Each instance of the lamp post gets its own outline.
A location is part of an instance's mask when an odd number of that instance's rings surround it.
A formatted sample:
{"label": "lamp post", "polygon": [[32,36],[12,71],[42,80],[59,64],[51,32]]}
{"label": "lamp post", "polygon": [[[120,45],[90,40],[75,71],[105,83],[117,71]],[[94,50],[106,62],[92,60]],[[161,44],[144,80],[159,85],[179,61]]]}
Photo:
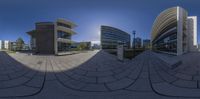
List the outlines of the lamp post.
{"label": "lamp post", "polygon": [[134,37],[133,40],[134,44],[133,42],[133,56],[135,56],[135,37],[136,31],[134,29],[132,33]]}

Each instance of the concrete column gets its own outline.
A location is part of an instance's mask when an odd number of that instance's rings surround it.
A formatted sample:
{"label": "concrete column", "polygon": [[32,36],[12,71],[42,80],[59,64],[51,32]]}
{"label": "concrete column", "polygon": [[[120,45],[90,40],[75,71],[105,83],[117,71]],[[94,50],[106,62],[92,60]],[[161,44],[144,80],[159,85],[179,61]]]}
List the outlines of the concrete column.
{"label": "concrete column", "polygon": [[55,22],[54,25],[54,52],[56,56],[58,54],[58,50],[57,39],[57,22]]}
{"label": "concrete column", "polygon": [[183,24],[182,26],[183,22],[183,20],[182,13],[183,15],[181,8],[179,7],[177,7],[177,55],[179,55],[183,54]]}

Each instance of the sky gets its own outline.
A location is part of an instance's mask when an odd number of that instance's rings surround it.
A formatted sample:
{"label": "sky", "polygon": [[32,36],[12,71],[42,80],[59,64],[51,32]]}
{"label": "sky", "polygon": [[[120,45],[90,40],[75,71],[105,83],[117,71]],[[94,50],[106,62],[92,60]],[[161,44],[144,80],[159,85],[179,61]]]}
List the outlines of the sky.
{"label": "sky", "polygon": [[[122,30],[131,34],[134,29],[136,32],[136,37],[140,37],[144,39],[150,39],[152,25],[155,19],[159,14],[159,13],[168,8],[176,6],[180,6],[187,10],[189,15],[194,16],[200,17],[200,0],[0,0],[0,40],[8,40],[15,41],[18,37],[22,37],[26,43],[29,43],[30,37],[26,32],[35,29],[35,22],[39,22],[50,21],[54,22],[58,18],[63,18],[71,21],[78,25],[74,30],[78,33],[72,37],[72,41],[100,41],[100,25],[106,25],[118,28]],[[200,18],[198,21],[198,28],[200,31]],[[198,32],[198,40],[200,43],[200,32]]]}

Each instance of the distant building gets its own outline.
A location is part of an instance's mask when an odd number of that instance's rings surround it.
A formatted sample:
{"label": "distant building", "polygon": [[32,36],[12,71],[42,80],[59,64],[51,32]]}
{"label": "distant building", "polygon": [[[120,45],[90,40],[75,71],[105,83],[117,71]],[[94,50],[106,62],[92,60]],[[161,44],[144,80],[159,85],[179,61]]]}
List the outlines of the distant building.
{"label": "distant building", "polygon": [[123,44],[125,48],[130,48],[130,34],[127,33],[119,29],[113,27],[107,26],[101,26],[101,45],[102,49],[116,49],[118,44]]}
{"label": "distant building", "polygon": [[69,50],[71,46],[72,41],[71,40],[71,36],[75,34],[76,34],[73,30],[74,26],[75,27],[77,26],[73,23],[69,21],[62,19],[57,19],[57,21],[55,22],[40,22],[36,23],[36,27],[35,30],[34,30],[27,32],[31,37],[30,46],[31,44],[31,50],[32,50],[37,53],[52,54],[59,54],[57,53],[62,52],[69,51]]}
{"label": "distant building", "polygon": [[10,42],[10,43],[9,47],[10,45],[9,50],[14,51],[18,50],[17,49],[17,45],[16,42]]}
{"label": "distant building", "polygon": [[6,40],[0,40],[0,50],[9,50],[10,45],[9,47],[10,44],[10,41]]}
{"label": "distant building", "polygon": [[102,47],[98,44],[93,44],[92,47],[92,49],[100,49]]}
{"label": "distant building", "polygon": [[3,43],[2,39],[1,41],[0,39],[0,50],[2,50],[4,46]]}
{"label": "distant building", "polygon": [[[142,46],[142,39],[138,37],[134,39],[133,38],[132,46],[133,44],[133,48],[141,48]],[[135,43],[134,44],[134,42],[135,42]]]}
{"label": "distant building", "polygon": [[143,48],[150,48],[150,40],[149,39],[145,39],[144,41],[143,39]]}
{"label": "distant building", "polygon": [[9,50],[7,49],[9,49],[10,41],[6,40],[5,42],[4,40],[4,45],[5,49]]}

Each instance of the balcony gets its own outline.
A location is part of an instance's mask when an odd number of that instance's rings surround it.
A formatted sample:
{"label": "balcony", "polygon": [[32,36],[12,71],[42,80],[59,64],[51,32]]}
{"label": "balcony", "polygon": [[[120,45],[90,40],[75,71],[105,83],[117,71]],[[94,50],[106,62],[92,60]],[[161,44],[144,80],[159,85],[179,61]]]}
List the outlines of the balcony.
{"label": "balcony", "polygon": [[57,26],[56,30],[57,28],[57,31],[63,31],[63,32],[71,34],[72,35],[77,33],[68,28],[61,26]]}
{"label": "balcony", "polygon": [[66,43],[72,43],[73,41],[69,39],[57,38],[58,43],[59,42]]}
{"label": "balcony", "polygon": [[73,28],[77,26],[77,25],[72,22],[62,19],[57,19],[57,23],[60,23],[68,25],[72,27]]}

